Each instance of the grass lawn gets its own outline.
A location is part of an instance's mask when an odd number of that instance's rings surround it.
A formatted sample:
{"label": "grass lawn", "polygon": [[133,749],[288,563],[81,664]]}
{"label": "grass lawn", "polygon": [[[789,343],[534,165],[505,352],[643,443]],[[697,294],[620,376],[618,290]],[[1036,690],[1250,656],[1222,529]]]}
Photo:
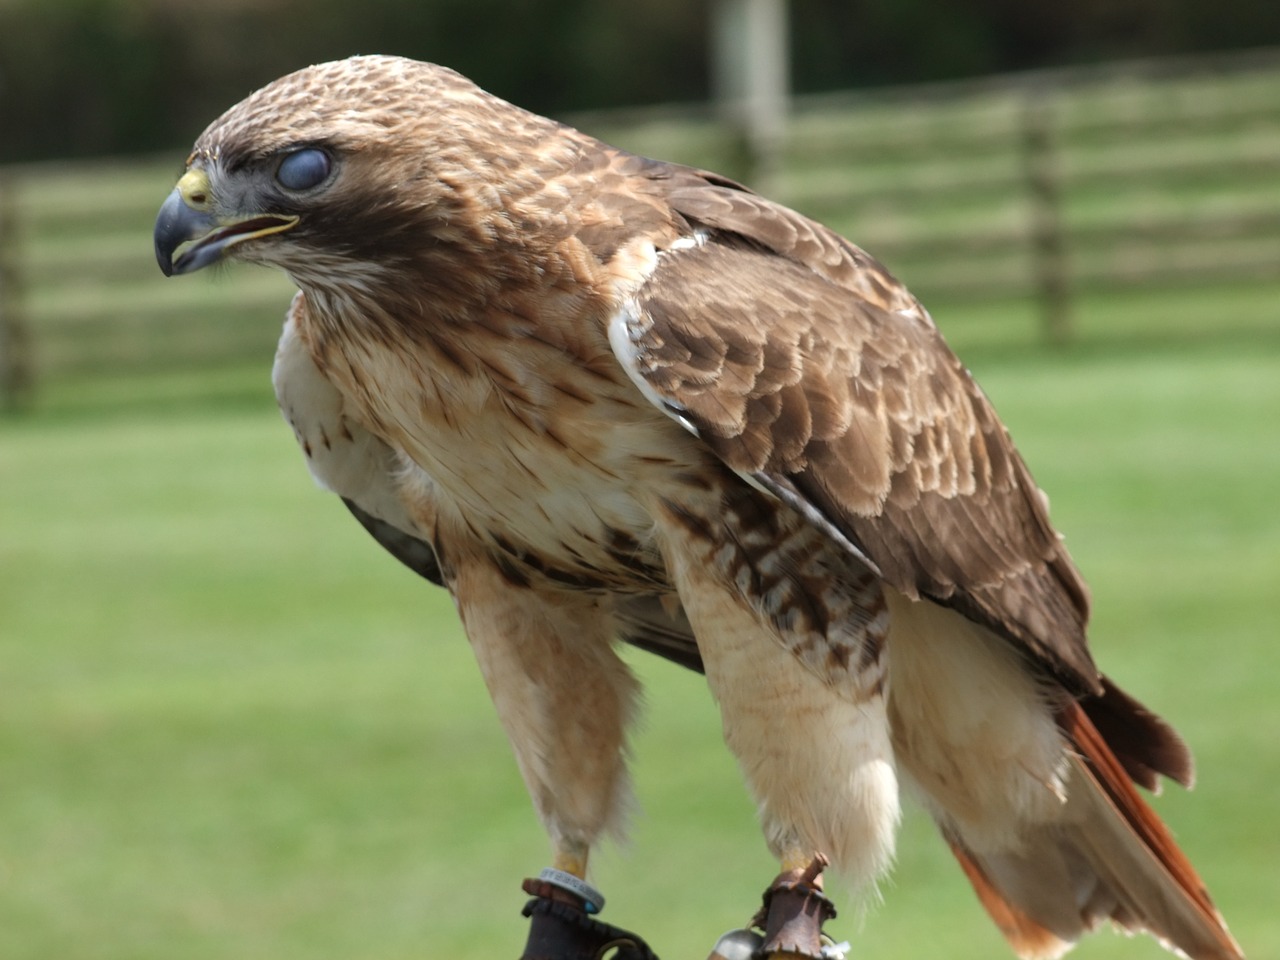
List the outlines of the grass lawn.
{"label": "grass lawn", "polygon": [[[519,880],[545,864],[545,846],[448,600],[382,555],[334,499],[313,489],[290,435],[267,396],[265,367],[247,404],[236,376],[212,384],[213,405],[168,402],[164,380],[141,408],[107,390],[95,412],[81,398],[0,423],[0,954],[9,960],[473,958],[517,957],[524,938]],[[1280,352],[1273,342],[1142,350],[988,353],[969,358],[1019,440],[1096,595],[1094,647],[1104,667],[1179,727],[1198,753],[1201,785],[1191,794],[1172,788],[1158,802],[1251,957],[1280,956],[1280,840],[1274,810],[1280,776],[1280,710],[1274,642],[1280,615]],[[640,805],[629,847],[602,852],[596,877],[612,901],[605,917],[643,933],[667,960],[703,958],[719,933],[746,921],[772,871],[701,679],[637,655],[648,690],[647,719],[634,747]],[[855,957],[1011,957],[923,816],[910,814],[883,908],[845,911],[831,931],[855,940]],[[1099,934],[1077,950],[1080,958],[1162,957],[1156,944]]]}

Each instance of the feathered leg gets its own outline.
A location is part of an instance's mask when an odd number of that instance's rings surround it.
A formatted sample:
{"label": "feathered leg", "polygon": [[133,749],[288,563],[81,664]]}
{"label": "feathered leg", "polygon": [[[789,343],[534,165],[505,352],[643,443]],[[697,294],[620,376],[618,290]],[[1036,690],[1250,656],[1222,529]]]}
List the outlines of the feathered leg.
{"label": "feathered leg", "polygon": [[858,891],[868,891],[890,864],[899,812],[897,787],[885,709],[881,637],[886,623],[879,584],[795,514],[751,492],[732,491],[702,516],[666,503],[658,531],[665,558],[696,637],[710,687],[720,707],[726,742],[734,753],[756,801],[767,840],[785,875],[802,873],[818,851],[829,857],[835,869]]}
{"label": "feathered leg", "polygon": [[611,644],[614,628],[609,610],[600,598],[582,594],[541,592],[511,581],[487,563],[454,562],[449,581],[467,634],[537,812],[549,836],[555,869],[585,880],[591,846],[606,832],[619,832],[631,797],[625,765],[625,734],[635,708],[638,684]]}

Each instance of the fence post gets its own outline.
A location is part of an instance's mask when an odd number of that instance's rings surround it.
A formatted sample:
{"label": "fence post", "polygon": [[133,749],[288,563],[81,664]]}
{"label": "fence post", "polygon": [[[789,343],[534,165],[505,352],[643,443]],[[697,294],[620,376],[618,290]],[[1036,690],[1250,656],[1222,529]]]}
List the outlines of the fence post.
{"label": "fence post", "polygon": [[1061,187],[1053,119],[1053,105],[1048,91],[1034,88],[1027,96],[1022,115],[1022,147],[1024,172],[1028,189],[1033,283],[1039,303],[1044,334],[1049,342],[1059,346],[1071,338],[1071,298],[1069,269],[1061,208]]}
{"label": "fence post", "polygon": [[28,397],[32,383],[32,369],[29,349],[30,343],[22,311],[22,295],[18,263],[19,246],[17,206],[12,181],[0,171],[0,409],[11,411],[18,409]]}
{"label": "fence post", "polygon": [[788,0],[720,0],[713,6],[713,76],[716,101],[734,133],[739,170],[731,171],[761,193],[775,191],[782,159],[790,88],[789,73]]}

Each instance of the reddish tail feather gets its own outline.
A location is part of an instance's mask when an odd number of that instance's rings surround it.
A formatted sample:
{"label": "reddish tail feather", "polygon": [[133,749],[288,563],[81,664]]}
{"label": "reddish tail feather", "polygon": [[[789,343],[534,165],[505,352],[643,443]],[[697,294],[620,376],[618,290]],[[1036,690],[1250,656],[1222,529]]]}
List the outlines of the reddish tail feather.
{"label": "reddish tail feather", "polygon": [[[1243,955],[1212,902],[1200,878],[1161,820],[1139,795],[1132,781],[1153,787],[1157,771],[1188,784],[1192,775],[1189,755],[1169,726],[1107,681],[1103,702],[1084,706],[1072,701],[1058,715],[1058,724],[1075,751],[1064,822],[1031,832],[1027,851],[1016,856],[975,852],[951,835],[948,842],[985,908],[1017,953],[1024,958],[1054,958],[1066,952],[1079,935],[1107,919],[1129,931],[1147,930],[1169,949],[1195,960],[1243,960]],[[1036,873],[1041,856],[1072,864],[1076,879],[1083,875],[1088,881],[1076,890],[1079,923],[1062,924],[1060,911],[1052,918],[1035,906],[1045,902],[1045,889]],[[1095,713],[1111,730],[1124,731],[1113,750],[1094,721]]]}

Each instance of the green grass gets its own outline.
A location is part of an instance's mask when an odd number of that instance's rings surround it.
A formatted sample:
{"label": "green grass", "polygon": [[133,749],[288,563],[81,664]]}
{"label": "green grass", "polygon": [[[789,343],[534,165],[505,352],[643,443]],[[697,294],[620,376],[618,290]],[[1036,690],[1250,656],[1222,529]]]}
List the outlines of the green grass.
{"label": "green grass", "polygon": [[[0,426],[0,950],[6,960],[389,958],[517,956],[524,936],[518,880],[544,865],[546,849],[448,600],[381,554],[331,497],[315,490],[265,391],[265,368],[248,382],[240,372],[201,381],[207,404],[188,403],[189,376],[60,397]],[[1085,345],[1061,354],[977,350],[969,357],[1053,499],[1054,515],[1096,592],[1095,649],[1106,668],[1176,723],[1197,750],[1202,784],[1190,795],[1173,788],[1157,801],[1252,957],[1280,956],[1275,785],[1280,779],[1274,639],[1280,606],[1280,524],[1273,502],[1280,472],[1280,349],[1262,342],[1097,352]],[[641,803],[629,848],[605,850],[596,864],[613,922],[639,929],[668,960],[703,958],[719,932],[745,922],[772,870],[700,679],[637,655],[650,693],[634,761]],[[1010,956],[925,819],[910,815],[884,905],[860,920],[851,908],[832,927],[865,958]],[[1161,957],[1156,944],[1099,934],[1078,950],[1079,958]]]}

